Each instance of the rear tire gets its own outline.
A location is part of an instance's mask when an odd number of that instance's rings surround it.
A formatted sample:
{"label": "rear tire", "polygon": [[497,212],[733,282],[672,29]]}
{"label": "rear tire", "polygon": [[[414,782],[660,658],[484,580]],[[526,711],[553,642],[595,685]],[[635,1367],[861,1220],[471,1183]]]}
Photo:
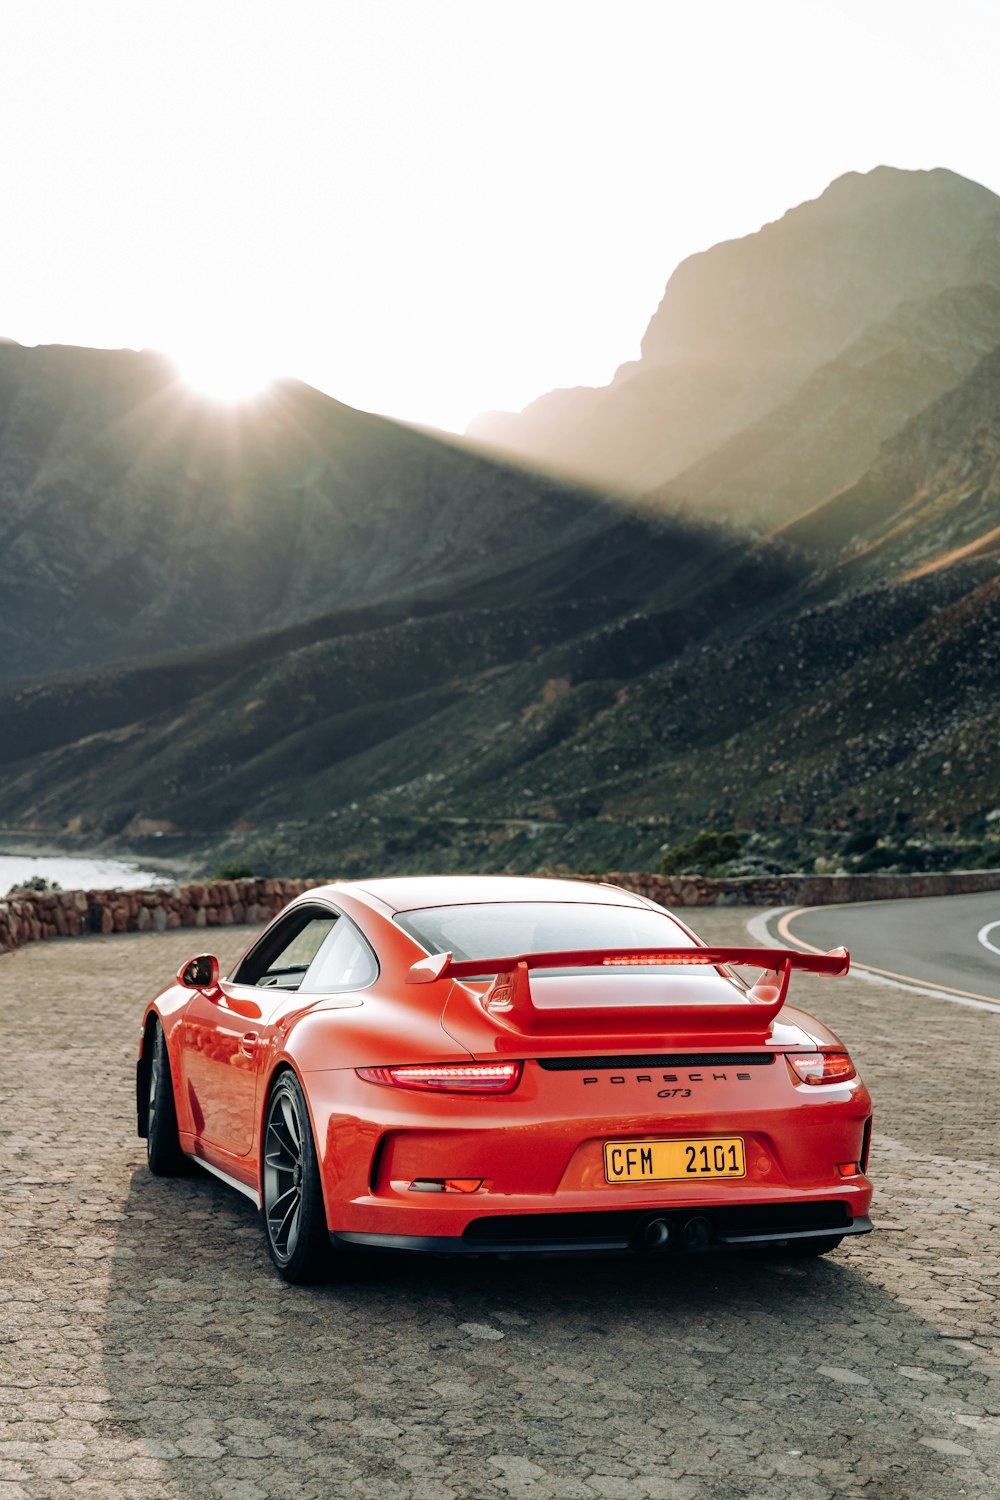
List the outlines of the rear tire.
{"label": "rear tire", "polygon": [[304,1092],[295,1073],[289,1070],[280,1074],[271,1091],[265,1116],[262,1149],[262,1199],[261,1216],[268,1252],[279,1275],[290,1284],[306,1284],[324,1279],[329,1275],[331,1253],[316,1151]]}
{"label": "rear tire", "polygon": [[175,1098],[166,1041],[161,1024],[155,1021],[148,1077],[147,1112],[147,1163],[153,1175],[166,1176],[178,1175],[187,1170],[187,1161],[181,1149],[178,1130]]}

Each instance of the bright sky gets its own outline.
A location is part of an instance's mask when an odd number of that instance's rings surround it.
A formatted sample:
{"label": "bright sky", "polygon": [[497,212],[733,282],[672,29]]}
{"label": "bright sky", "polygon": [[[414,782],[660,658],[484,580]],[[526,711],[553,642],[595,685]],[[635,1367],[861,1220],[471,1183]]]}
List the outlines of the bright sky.
{"label": "bright sky", "polygon": [[672,269],[686,254],[760,227],[849,169],[947,166],[1000,192],[996,67],[1000,52],[1000,0],[681,0],[1,0],[3,67],[0,89],[0,333],[24,342],[163,348],[192,370],[232,380],[291,373],[354,405],[458,430],[481,409],[520,406],[555,385],[604,383],[637,346]]}

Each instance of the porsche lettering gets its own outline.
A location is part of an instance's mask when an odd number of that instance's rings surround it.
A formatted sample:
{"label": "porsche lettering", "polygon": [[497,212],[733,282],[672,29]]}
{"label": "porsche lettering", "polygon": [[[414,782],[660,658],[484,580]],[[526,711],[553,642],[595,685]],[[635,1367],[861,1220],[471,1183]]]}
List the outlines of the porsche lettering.
{"label": "porsche lettering", "polygon": [[618,1075],[585,1075],[582,1081],[584,1085],[592,1085],[604,1082],[613,1085],[623,1085],[631,1082],[641,1084],[666,1083],[666,1084],[714,1082],[750,1082],[753,1076],[747,1072],[714,1071],[710,1073],[700,1072],[692,1072],[684,1074],[666,1073],[659,1075],[646,1074]]}

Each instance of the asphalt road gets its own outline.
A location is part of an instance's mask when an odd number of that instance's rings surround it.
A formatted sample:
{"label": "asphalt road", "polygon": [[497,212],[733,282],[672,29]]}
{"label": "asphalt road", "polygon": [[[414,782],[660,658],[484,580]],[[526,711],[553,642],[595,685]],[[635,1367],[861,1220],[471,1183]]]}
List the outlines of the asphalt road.
{"label": "asphalt road", "polygon": [[774,941],[804,948],[826,949],[841,944],[851,950],[852,964],[884,978],[1000,1008],[1000,892],[912,900],[884,901],[817,908],[802,908],[768,916],[764,924]]}
{"label": "asphalt road", "polygon": [[[1000,1469],[1000,1325],[997,1314],[1000,1015],[866,982],[795,976],[793,997],[828,1020],[850,1046],[875,1098],[876,1233],[816,1262],[710,1256],[648,1262],[625,1258],[515,1262],[390,1259],[354,1285],[289,1289],[272,1274],[251,1204],[206,1175],[153,1180],[133,1130],[133,1050],[142,1001],[190,955],[191,933],[41,943],[0,960],[0,1168],[0,1500],[448,1500],[915,1500],[996,1499]],[[692,914],[709,941],[743,941],[746,914],[733,910]],[[251,936],[230,930],[219,938],[226,959]]]}

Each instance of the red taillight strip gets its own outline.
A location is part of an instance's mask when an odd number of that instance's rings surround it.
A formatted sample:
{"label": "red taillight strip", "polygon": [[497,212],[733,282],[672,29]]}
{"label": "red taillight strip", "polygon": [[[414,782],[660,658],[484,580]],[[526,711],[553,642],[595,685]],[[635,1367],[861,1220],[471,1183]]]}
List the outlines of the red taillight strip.
{"label": "red taillight strip", "polygon": [[473,1094],[500,1094],[512,1092],[521,1080],[522,1064],[519,1060],[493,1063],[475,1063],[428,1065],[397,1065],[356,1068],[357,1075],[370,1083],[427,1091]]}
{"label": "red taillight strip", "polygon": [[803,1053],[785,1053],[786,1061],[796,1081],[811,1085],[822,1085],[848,1081],[856,1076],[856,1070],[848,1054],[838,1051],[818,1051]]}

